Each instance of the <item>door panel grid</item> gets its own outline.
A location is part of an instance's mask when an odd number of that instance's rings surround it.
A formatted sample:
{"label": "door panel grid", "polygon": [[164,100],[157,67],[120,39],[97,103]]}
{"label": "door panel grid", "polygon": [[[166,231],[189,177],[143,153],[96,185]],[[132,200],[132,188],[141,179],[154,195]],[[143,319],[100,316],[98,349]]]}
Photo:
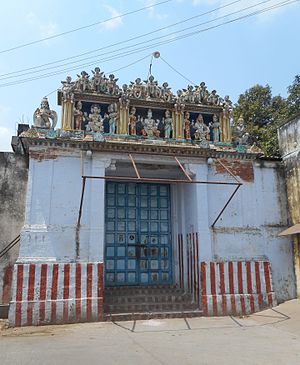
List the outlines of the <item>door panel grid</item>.
{"label": "door panel grid", "polygon": [[106,186],[106,210],[105,219],[106,223],[105,244],[105,282],[107,286],[122,285],[137,285],[168,284],[172,282],[172,263],[171,240],[170,209],[170,187],[166,184],[145,184],[113,182],[107,181]]}

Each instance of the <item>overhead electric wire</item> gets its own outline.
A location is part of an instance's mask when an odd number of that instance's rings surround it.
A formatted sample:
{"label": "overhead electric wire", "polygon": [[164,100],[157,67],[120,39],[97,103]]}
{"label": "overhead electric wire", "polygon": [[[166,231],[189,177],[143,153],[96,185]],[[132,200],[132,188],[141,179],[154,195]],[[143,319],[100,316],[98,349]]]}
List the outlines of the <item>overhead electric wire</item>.
{"label": "overhead electric wire", "polygon": [[[244,8],[207,21],[172,32],[161,36],[156,37],[151,39],[151,41],[157,40],[171,36],[175,34],[181,33],[185,31],[190,29],[199,27],[203,25],[211,23],[239,13],[269,2],[274,0],[265,0],[250,6]],[[143,42],[136,43],[132,45],[122,47],[118,49],[102,53],[101,55],[96,55],[89,57],[87,57],[77,61],[68,62],[60,65],[49,67],[44,68],[40,70],[33,71],[21,74],[22,76],[34,74],[53,69],[57,69],[58,72],[60,67],[76,64],[80,62],[88,60],[95,59],[95,57],[102,56],[118,52],[125,49],[126,50],[135,47],[139,45],[144,45],[146,41],[141,41]],[[8,76],[4,77],[0,75],[0,81],[19,77],[19,75],[13,76]],[[81,68],[82,67],[89,66],[90,63],[87,64],[82,64]],[[100,62],[98,60],[92,62]],[[63,69],[64,71],[68,71],[67,69]],[[108,47],[104,47],[105,49]],[[76,68],[77,70],[77,65]],[[75,68],[71,69],[72,70]]]}
{"label": "overhead electric wire", "polygon": [[137,53],[141,51],[149,49],[155,46],[161,45],[174,42],[174,41],[182,39],[203,32],[220,27],[220,26],[234,22],[255,15],[292,3],[299,1],[300,0],[295,0],[291,1],[285,1],[264,9],[259,10],[231,20],[218,24],[214,26],[199,30],[199,31],[188,33],[179,37],[168,40],[163,41],[155,44],[152,44],[146,47],[139,48],[133,51],[128,52],[124,52],[120,54],[113,57],[108,57],[110,58],[96,60],[91,63],[86,64],[78,66],[74,68],[69,68],[46,74],[41,75],[34,77],[8,83],[0,84],[0,87],[23,83],[28,81],[32,81],[43,78],[60,74],[69,71],[77,70],[81,67],[93,65],[97,62],[105,62],[122,57]]}
{"label": "overhead electric wire", "polygon": [[195,86],[196,85],[198,85],[189,79],[176,69],[161,56],[160,55],[160,59],[170,67],[168,68],[170,68],[178,74],[187,81]]}
{"label": "overhead electric wire", "polygon": [[[152,57],[152,52],[151,54],[147,54],[147,55],[137,60],[126,65],[108,72],[108,73],[112,73],[117,72],[123,69],[127,68],[136,64],[149,57]],[[47,97],[57,91],[58,91],[57,87],[56,89],[52,91],[46,95],[44,96]]]}
{"label": "overhead electric wire", "polygon": [[[157,29],[137,36],[108,45],[89,51],[76,55],[71,56],[58,60],[35,66],[19,70],[3,74],[0,74],[0,78],[7,79],[2,76],[6,76],[24,72],[24,71],[28,71],[50,65],[63,62],[72,59],[80,57],[106,49],[122,44],[130,42],[153,34],[170,28],[184,23],[194,19],[208,15],[214,12],[218,11],[235,4],[244,0],[235,0],[235,1],[228,3],[224,5],[203,13],[198,14],[192,17],[187,18],[182,20]],[[81,60],[73,62],[80,62],[85,59],[89,59],[91,58],[86,58]],[[273,0],[267,0],[268,2]],[[55,66],[60,67],[61,65]],[[95,57],[97,56],[92,56]]]}
{"label": "overhead electric wire", "polygon": [[38,40],[33,41],[23,44],[6,49],[2,50],[0,50],[0,54],[9,52],[32,45],[63,36],[72,33],[85,29],[89,28],[120,18],[140,12],[169,2],[174,0],[163,0],[163,1],[146,6],[129,12],[114,16],[110,18],[96,22],[76,28],[61,33],[55,34],[51,36],[45,37]]}
{"label": "overhead electric wire", "polygon": [[[176,41],[182,39],[210,30],[215,29],[224,25],[232,23],[256,15],[272,10],[294,3],[300,0],[287,0],[282,2],[281,2],[266,8],[241,16],[213,26],[196,31],[185,34],[172,39],[163,41],[155,44],[152,44],[146,47],[137,49],[133,51],[125,53],[127,55],[135,54],[140,52],[154,47],[160,45],[171,43]],[[66,71],[78,70],[79,66],[71,69],[62,70],[50,73],[27,79],[25,79],[9,83],[1,84],[0,83],[0,87],[9,86],[20,84],[25,82],[32,81],[43,78],[60,74]],[[97,62],[104,62],[125,56],[123,52],[122,54],[103,60],[94,61],[94,62],[90,64],[82,65],[80,67],[91,65],[93,65]]]}

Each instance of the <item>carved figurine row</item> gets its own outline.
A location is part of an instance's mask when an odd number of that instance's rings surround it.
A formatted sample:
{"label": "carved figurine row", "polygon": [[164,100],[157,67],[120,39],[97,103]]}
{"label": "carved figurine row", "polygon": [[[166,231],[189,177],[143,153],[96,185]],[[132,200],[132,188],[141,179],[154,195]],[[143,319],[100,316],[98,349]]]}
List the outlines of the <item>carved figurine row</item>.
{"label": "carved figurine row", "polygon": [[201,104],[215,106],[221,106],[229,111],[232,109],[232,103],[227,95],[224,99],[218,96],[216,90],[208,91],[205,82],[201,82],[199,86],[188,85],[186,89],[178,90],[176,97],[173,93],[167,82],[165,82],[160,86],[151,74],[148,79],[143,81],[139,78],[129,84],[124,84],[121,89],[117,84],[118,79],[111,73],[107,78],[98,66],[92,72],[92,78],[86,71],[82,71],[74,82],[69,75],[62,83],[61,89],[64,101],[70,100],[73,101],[74,97],[74,92],[91,92],[108,94],[114,96],[119,96],[125,102],[131,98],[142,99],[154,99],[167,102]]}
{"label": "carved figurine row", "polygon": [[[129,115],[128,130],[128,134],[134,136],[138,135],[150,137],[157,137],[169,139],[173,137],[174,125],[171,113],[168,109],[162,119],[155,119],[151,109],[148,109],[145,117],[136,114],[136,107],[131,107]],[[102,117],[100,105],[93,104],[90,109],[90,113],[82,111],[82,101],[78,101],[74,109],[74,121],[75,129],[103,133],[105,122],[108,127],[110,135],[116,133],[116,129],[119,118],[117,107],[115,103],[109,105],[106,113]],[[221,141],[221,131],[219,118],[215,113],[209,125],[205,124],[202,114],[198,114],[196,120],[191,120],[189,111],[184,113],[184,136],[186,140],[194,139],[200,141],[208,141],[212,139],[214,143]]]}
{"label": "carved figurine row", "polygon": [[[113,103],[108,106],[106,113],[102,117],[100,107],[97,103],[92,105],[89,113],[82,110],[82,102],[78,101],[75,105],[74,110],[74,128],[77,130],[84,130],[97,133],[98,132],[103,133],[105,122],[110,135],[116,133],[117,125],[119,118],[117,103]],[[174,125],[171,112],[166,109],[165,115],[161,120],[153,118],[152,110],[148,109],[146,118],[136,114],[136,108],[132,107],[129,113],[128,134],[133,135],[139,135],[153,137],[169,138],[173,137]],[[196,120],[191,120],[190,114],[187,110],[184,114],[184,139],[189,140],[194,139],[200,141],[207,141],[211,140],[215,143],[221,141],[221,127],[218,115],[214,114],[212,120],[209,124],[205,123],[202,115],[198,114]],[[48,100],[45,96],[41,102],[40,107],[35,110],[33,117],[34,126],[39,128],[50,129],[54,129],[57,123],[57,113],[50,109]],[[251,137],[247,131],[242,117],[241,116],[233,126],[233,142],[237,145],[248,145],[251,141]],[[184,104],[180,103],[175,104],[175,110],[179,110],[184,108]],[[232,111],[223,109],[224,115]]]}

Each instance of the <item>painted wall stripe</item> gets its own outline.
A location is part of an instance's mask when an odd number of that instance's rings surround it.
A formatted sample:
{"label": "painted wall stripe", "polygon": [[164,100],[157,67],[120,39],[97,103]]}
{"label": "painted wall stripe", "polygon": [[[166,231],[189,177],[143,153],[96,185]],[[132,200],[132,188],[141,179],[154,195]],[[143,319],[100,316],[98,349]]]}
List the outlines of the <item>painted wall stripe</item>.
{"label": "painted wall stripe", "polygon": [[17,326],[21,326],[22,306],[22,298],[23,290],[22,292],[23,282],[23,266],[22,264],[17,266],[17,277],[16,296],[16,302],[15,321],[15,325]]}
{"label": "painted wall stripe", "polygon": [[42,264],[41,266],[41,270],[40,289],[40,309],[39,313],[40,317],[40,322],[42,322],[43,323],[45,319],[45,302],[46,296],[47,278],[47,264]]}
{"label": "painted wall stripe", "polygon": [[92,319],[92,284],[93,278],[92,274],[93,270],[93,265],[90,263],[88,263],[87,266],[86,285],[87,291],[86,295],[87,321],[91,321]]}
{"label": "painted wall stripe", "polygon": [[75,288],[76,294],[75,292],[76,302],[76,320],[79,320],[81,316],[81,277],[81,265],[82,264],[78,263],[76,265],[76,279]]}
{"label": "painted wall stripe", "polygon": [[27,313],[27,317],[28,325],[30,325],[32,324],[33,306],[34,295],[35,279],[35,266],[34,264],[30,264],[29,266],[28,285],[28,293],[27,298],[28,302]]}
{"label": "painted wall stripe", "polygon": [[201,262],[201,272],[202,304],[205,316],[206,313],[216,315],[237,314],[246,315],[262,309],[276,304],[275,295],[273,291],[270,264],[269,262],[257,261],[231,261],[229,262]]}
{"label": "painted wall stripe", "polygon": [[207,297],[206,278],[206,264],[207,263],[203,262],[201,264],[201,282],[202,300],[202,308],[204,315],[207,315],[208,313],[207,301]]}
{"label": "painted wall stripe", "polygon": [[103,263],[60,263],[50,264],[46,263],[36,264],[31,264],[16,264],[14,268],[12,291],[13,295],[9,310],[9,321],[11,326],[39,325],[43,324],[58,323],[80,322],[88,320],[102,320],[103,316]]}
{"label": "painted wall stripe", "polygon": [[58,288],[58,264],[54,264],[52,270],[52,276],[51,295],[51,322],[53,322],[54,323],[56,319],[56,303]]}

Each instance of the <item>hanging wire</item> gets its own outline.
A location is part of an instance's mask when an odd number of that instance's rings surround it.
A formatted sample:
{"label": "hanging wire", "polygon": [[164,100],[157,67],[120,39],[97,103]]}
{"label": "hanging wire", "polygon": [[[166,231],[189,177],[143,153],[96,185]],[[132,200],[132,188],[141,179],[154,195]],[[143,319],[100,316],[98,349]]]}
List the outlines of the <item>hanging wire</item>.
{"label": "hanging wire", "polygon": [[[152,55],[153,58],[153,54],[147,54],[147,55],[135,61],[128,64],[117,69],[112,70],[106,73],[108,74],[120,71],[121,70],[127,68],[136,64],[147,58]],[[47,97],[56,92],[57,91],[59,91],[59,89],[56,89],[52,91],[46,95],[44,96]]]}
{"label": "hanging wire", "polygon": [[[142,51],[154,47],[152,46],[157,46],[174,42],[178,40],[182,39],[204,32],[214,29],[218,28],[227,24],[230,24],[234,22],[248,18],[252,16],[266,12],[287,5],[300,1],[298,0],[293,0],[291,1],[284,1],[275,5],[271,6],[267,8],[250,13],[213,26],[196,31],[184,34],[180,36],[154,44],[149,47],[140,48],[130,52],[124,52],[128,55]],[[31,81],[50,76],[53,76],[64,72],[65,71],[69,71],[76,70],[80,67],[79,66],[71,68],[50,73],[27,79],[22,79],[18,81],[9,83],[0,84],[0,87],[2,87],[20,84],[26,82]],[[93,65],[97,62],[104,62],[112,59],[119,58],[124,55],[124,53],[117,56],[104,60],[98,60],[88,64],[82,65],[80,66],[86,66]]]}
{"label": "hanging wire", "polygon": [[191,84],[195,86],[198,85],[192,81],[176,69],[170,64],[161,56],[160,57],[160,58],[164,63],[168,65],[169,69],[170,68],[178,74],[187,81]]}
{"label": "hanging wire", "polygon": [[93,27],[110,21],[116,19],[120,18],[140,12],[149,9],[153,8],[153,7],[167,3],[174,0],[165,0],[158,3],[154,3],[144,7],[125,13],[103,20],[90,24],[73,29],[57,34],[40,39],[16,46],[12,47],[8,49],[0,50],[0,54],[9,52],[35,44],[52,39],[56,38],[75,32],[85,29]]}
{"label": "hanging wire", "polygon": [[[224,5],[225,6],[218,7],[206,12],[198,14],[192,17],[187,18],[177,22],[151,31],[125,40],[119,41],[115,43],[104,46],[100,48],[85,52],[80,54],[74,55],[58,60],[50,62],[44,64],[23,69],[3,74],[0,74],[1,78],[5,79],[8,78],[3,76],[11,75],[19,73],[24,73],[24,71],[28,71],[39,68],[43,68],[43,67],[58,63],[61,63],[68,60],[73,60],[76,58],[84,56],[93,53],[103,50],[107,50],[107,49],[118,45],[122,45],[131,41],[156,33],[166,30],[170,28],[197,18],[205,16],[222,9],[230,6],[242,0],[237,0]],[[72,63],[78,62],[82,62],[84,60],[92,58],[92,57],[88,57],[90,58],[85,58],[81,60],[73,62]],[[107,52],[105,53],[107,54],[115,51]],[[268,0],[266,1],[268,2],[272,0]],[[99,57],[97,55],[93,57]],[[54,67],[60,67],[60,65]],[[103,55],[103,53],[100,54]],[[51,69],[47,68],[45,69]]]}
{"label": "hanging wire", "polygon": [[150,76],[152,75],[152,71],[153,57],[154,57],[152,53],[149,67],[147,78],[147,82],[148,81]]}

